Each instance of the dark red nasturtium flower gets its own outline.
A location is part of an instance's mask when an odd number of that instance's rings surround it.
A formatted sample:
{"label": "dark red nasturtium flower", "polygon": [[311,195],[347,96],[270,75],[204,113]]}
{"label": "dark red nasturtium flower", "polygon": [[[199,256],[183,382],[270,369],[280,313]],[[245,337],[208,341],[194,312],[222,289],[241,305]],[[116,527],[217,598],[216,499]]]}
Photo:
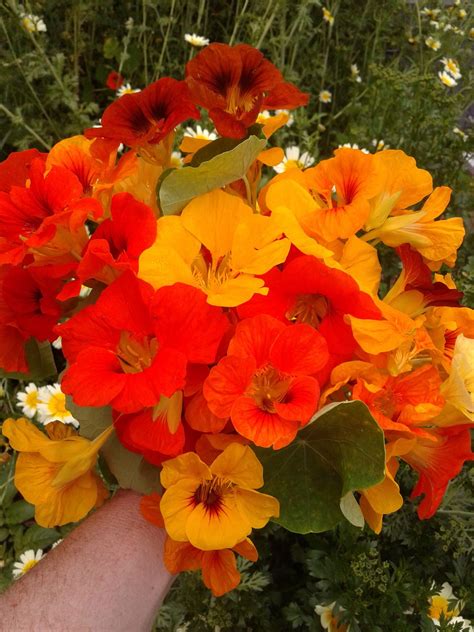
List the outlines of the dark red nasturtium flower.
{"label": "dark red nasturtium flower", "polygon": [[142,91],[124,95],[107,107],[102,116],[102,126],[85,130],[85,137],[90,138],[106,138],[131,147],[138,147],[147,144],[156,144],[163,140],[176,126],[189,118],[199,119],[199,112],[192,102],[188,88],[185,82],[166,77],[156,81]]}
{"label": "dark red nasturtium flower", "polygon": [[119,72],[115,71],[111,71],[108,75],[106,81],[106,86],[111,90],[116,90],[122,86],[124,82],[124,78]]}
{"label": "dark red nasturtium flower", "polygon": [[307,104],[309,96],[298,90],[293,84],[285,82],[279,70],[256,49],[248,45],[242,44],[233,47],[225,44],[217,43],[208,46],[186,65],[186,81],[190,89],[193,100],[198,105],[208,110],[218,132],[223,136],[235,138],[243,138],[248,128],[256,121],[260,111],[267,108],[276,109],[291,109]]}

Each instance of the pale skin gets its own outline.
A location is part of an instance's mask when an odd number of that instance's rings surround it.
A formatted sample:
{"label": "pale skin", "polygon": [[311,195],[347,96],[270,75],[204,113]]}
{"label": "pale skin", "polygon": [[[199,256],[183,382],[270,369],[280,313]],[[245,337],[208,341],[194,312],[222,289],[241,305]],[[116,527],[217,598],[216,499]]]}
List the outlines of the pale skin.
{"label": "pale skin", "polygon": [[139,511],[140,496],[133,491],[119,491],[116,496],[88,518],[22,578],[14,583],[0,598],[0,632],[122,632],[150,632],[158,610],[174,579],[163,564],[164,531],[145,521]]}

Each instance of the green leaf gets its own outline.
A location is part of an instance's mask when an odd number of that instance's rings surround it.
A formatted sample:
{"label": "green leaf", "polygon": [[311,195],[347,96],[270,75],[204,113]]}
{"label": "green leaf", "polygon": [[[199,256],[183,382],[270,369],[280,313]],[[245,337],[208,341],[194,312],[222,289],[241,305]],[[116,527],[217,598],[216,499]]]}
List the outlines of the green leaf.
{"label": "green leaf", "polygon": [[385,450],[383,433],[365,405],[359,401],[331,404],[318,412],[307,426],[299,432],[292,444],[280,450],[257,449],[256,454],[263,464],[265,484],[262,491],[278,498],[280,502],[280,517],[275,521],[290,531],[298,533],[321,532],[332,528],[343,519],[340,503],[341,498],[350,492],[370,487],[383,480],[385,471]]}
{"label": "green leaf", "polygon": [[33,381],[42,380],[57,376],[57,369],[54,361],[54,357],[52,352],[51,345],[48,341],[44,342],[38,342],[35,338],[30,338],[25,345],[25,353],[29,370],[28,373],[14,372],[6,372],[0,368],[0,377],[3,377],[25,381]]}
{"label": "green leaf", "polygon": [[60,538],[60,533],[55,529],[44,528],[36,524],[27,529],[23,536],[23,545],[25,549],[44,549],[50,546]]}
{"label": "green leaf", "polygon": [[24,522],[33,518],[35,509],[34,506],[24,500],[20,500],[11,504],[5,511],[5,520],[8,525],[14,525],[21,524]]}
{"label": "green leaf", "polygon": [[[199,156],[195,156],[198,166],[189,166],[178,169],[172,170],[161,179],[158,188],[158,193],[161,211],[164,215],[177,214],[195,197],[238,180],[244,176],[258,155],[266,145],[266,140],[251,136],[233,147],[234,142],[221,139],[214,141],[202,149],[201,157],[213,156],[201,162]],[[215,147],[225,149],[220,153],[213,155]]]}
{"label": "green leaf", "polygon": [[[104,446],[101,452],[111,472],[122,489],[132,489],[140,493],[149,493],[160,489],[160,469],[148,463],[141,455],[129,451],[121,444],[117,436],[113,435]],[[93,439],[97,436],[106,428],[112,424],[112,411],[110,407],[78,407],[68,396],[67,401],[67,407],[80,424],[80,434],[89,439]]]}
{"label": "green leaf", "polygon": [[2,542],[8,538],[9,534],[10,533],[8,529],[4,527],[3,527],[1,528],[0,529],[0,542]]}

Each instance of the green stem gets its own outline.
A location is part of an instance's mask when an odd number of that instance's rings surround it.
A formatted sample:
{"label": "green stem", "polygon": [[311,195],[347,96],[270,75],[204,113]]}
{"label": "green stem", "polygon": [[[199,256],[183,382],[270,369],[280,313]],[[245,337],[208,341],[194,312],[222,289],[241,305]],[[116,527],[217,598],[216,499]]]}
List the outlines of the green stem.
{"label": "green stem", "polygon": [[37,132],[24,122],[22,118],[19,118],[12,112],[2,104],[0,102],[0,111],[3,111],[6,115],[10,117],[13,123],[18,123],[22,125],[43,147],[49,151],[51,149],[51,145],[49,144],[42,138],[37,134]]}

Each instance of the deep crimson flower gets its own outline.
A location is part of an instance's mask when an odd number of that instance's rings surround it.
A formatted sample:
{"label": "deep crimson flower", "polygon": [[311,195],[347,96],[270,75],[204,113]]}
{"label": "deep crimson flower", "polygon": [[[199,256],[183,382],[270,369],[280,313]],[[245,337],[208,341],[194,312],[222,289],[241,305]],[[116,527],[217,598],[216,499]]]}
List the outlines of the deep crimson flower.
{"label": "deep crimson flower", "polygon": [[199,119],[199,112],[191,100],[189,90],[185,82],[166,77],[156,81],[141,92],[126,94],[107,107],[102,116],[102,127],[96,128],[90,128],[85,131],[86,138],[105,138],[121,142],[131,147],[138,147],[147,144],[156,144],[163,140],[176,126],[189,118]]}
{"label": "deep crimson flower", "polygon": [[272,63],[265,59],[262,53],[253,47],[243,44],[232,47],[225,44],[216,43],[208,46],[186,65],[186,80],[195,103],[207,109],[219,133],[223,136],[241,138],[245,136],[248,128],[256,121],[260,111],[266,108],[291,109],[308,103],[308,95],[301,92],[293,85],[285,82],[280,72]]}
{"label": "deep crimson flower", "polygon": [[111,71],[108,75],[106,81],[106,86],[111,90],[116,90],[122,86],[124,82],[124,78],[119,72],[115,71]]}
{"label": "deep crimson flower", "polygon": [[56,330],[62,336],[64,353],[70,365],[63,378],[62,385],[64,392],[72,395],[75,402],[80,405],[100,406],[110,404],[119,412],[130,413],[158,405],[162,396],[169,398],[184,387],[188,362],[208,364],[214,361],[220,341],[228,327],[228,322],[221,309],[207,305],[205,294],[195,288],[180,283],[156,290],[127,271],[103,292],[95,304],[82,310]]}
{"label": "deep crimson flower", "polygon": [[82,281],[93,279],[109,284],[125,270],[130,269],[137,273],[138,267],[138,259],[141,253],[155,242],[157,221],[153,212],[148,206],[138,201],[130,193],[120,193],[113,196],[111,206],[111,217],[100,224],[89,241],[77,271],[78,278]]}
{"label": "deep crimson flower", "polygon": [[319,398],[319,385],[313,375],[326,364],[328,357],[327,345],[323,337],[307,324],[287,325],[268,315],[263,314],[241,321],[237,326],[235,334],[229,345],[228,354],[212,369],[204,384],[203,393],[213,414],[223,419],[230,417],[236,431],[259,446],[281,448],[291,443],[300,427],[305,425],[317,409]]}

